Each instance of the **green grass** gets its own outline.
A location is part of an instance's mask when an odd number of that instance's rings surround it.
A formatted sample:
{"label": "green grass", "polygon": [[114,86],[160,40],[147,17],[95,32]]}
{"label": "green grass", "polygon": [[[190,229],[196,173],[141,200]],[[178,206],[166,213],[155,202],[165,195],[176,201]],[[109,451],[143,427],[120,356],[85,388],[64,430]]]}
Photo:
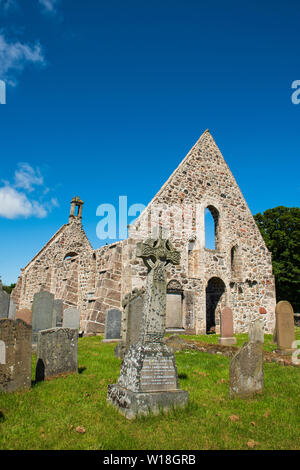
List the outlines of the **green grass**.
{"label": "green grass", "polygon": [[[264,366],[265,378],[265,392],[251,400],[229,399],[229,359],[223,356],[188,350],[176,353],[176,358],[181,387],[189,392],[189,405],[183,410],[177,410],[157,416],[141,417],[129,422],[112,406],[106,402],[108,383],[115,383],[118,379],[121,361],[113,356],[114,344],[101,343],[101,337],[79,338],[79,367],[80,373],[36,384],[29,391],[10,394],[0,393],[0,449],[16,450],[135,450],[139,449],[150,450],[243,449],[249,449],[247,442],[256,442],[254,449],[300,449],[300,368],[268,363]],[[86,432],[82,435],[75,431],[78,426],[84,427]],[[238,334],[239,344],[247,339]],[[33,356],[33,380],[36,360]],[[210,336],[205,338],[210,341],[214,338]]]}
{"label": "green grass", "polygon": [[[220,335],[212,334],[210,335],[178,335],[184,339],[202,342],[213,344],[217,344]],[[264,350],[270,352],[276,349],[277,345],[273,343],[273,334],[264,334]],[[235,346],[240,347],[246,342],[248,341],[248,334],[247,333],[243,334],[234,335],[238,341]],[[300,327],[295,327],[295,332],[296,340],[300,340]]]}

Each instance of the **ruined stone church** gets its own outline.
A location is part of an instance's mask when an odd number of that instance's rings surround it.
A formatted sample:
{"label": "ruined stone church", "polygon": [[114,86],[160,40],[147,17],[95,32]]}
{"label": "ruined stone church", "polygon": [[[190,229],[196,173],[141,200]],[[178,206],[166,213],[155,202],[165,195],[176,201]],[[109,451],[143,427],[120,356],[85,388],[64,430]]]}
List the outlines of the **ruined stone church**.
{"label": "ruined stone church", "polygon": [[[122,300],[135,289],[145,287],[147,271],[141,259],[136,257],[136,243],[153,237],[153,228],[163,225],[174,247],[181,252],[181,264],[168,269],[166,326],[168,330],[198,334],[219,332],[221,309],[226,306],[232,308],[235,333],[248,331],[249,321],[258,317],[264,320],[265,332],[273,332],[275,317],[275,283],[272,271],[271,257],[242,194],[210,132],[207,129],[146,208],[128,229],[128,239],[93,249],[82,227],[82,217],[83,201],[77,197],[72,200],[69,221],[58,230],[48,242],[21,272],[12,295],[18,309],[31,308],[34,294],[43,288],[54,294],[56,299],[63,299],[64,307],[75,306],[80,309],[82,330],[87,334],[104,333],[106,310],[113,308],[122,309]],[[215,242],[213,250],[205,247],[205,211],[210,211],[214,221]]]}

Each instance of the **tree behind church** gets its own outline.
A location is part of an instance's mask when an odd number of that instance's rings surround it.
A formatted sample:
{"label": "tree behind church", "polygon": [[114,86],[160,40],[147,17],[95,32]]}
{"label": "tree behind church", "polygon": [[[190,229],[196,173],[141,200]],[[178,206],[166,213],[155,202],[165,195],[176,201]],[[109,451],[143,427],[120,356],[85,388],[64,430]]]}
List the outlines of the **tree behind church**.
{"label": "tree behind church", "polygon": [[283,206],[279,206],[272,209],[266,210],[263,214],[259,213],[254,216],[256,222],[267,246],[272,254],[272,262],[276,285],[276,292],[277,302],[281,300],[288,300],[292,305],[295,312],[300,312],[300,208],[296,207],[289,208]]}

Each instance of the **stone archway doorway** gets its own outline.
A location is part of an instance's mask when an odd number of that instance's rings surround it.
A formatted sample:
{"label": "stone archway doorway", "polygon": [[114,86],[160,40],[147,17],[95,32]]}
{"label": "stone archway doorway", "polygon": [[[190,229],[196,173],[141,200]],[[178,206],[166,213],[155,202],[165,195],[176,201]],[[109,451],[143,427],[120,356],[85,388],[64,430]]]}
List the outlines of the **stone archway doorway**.
{"label": "stone archway doorway", "polygon": [[206,334],[211,334],[216,332],[216,326],[220,326],[220,315],[221,309],[225,304],[225,297],[226,287],[224,283],[220,278],[216,277],[212,277],[207,283],[206,292]]}

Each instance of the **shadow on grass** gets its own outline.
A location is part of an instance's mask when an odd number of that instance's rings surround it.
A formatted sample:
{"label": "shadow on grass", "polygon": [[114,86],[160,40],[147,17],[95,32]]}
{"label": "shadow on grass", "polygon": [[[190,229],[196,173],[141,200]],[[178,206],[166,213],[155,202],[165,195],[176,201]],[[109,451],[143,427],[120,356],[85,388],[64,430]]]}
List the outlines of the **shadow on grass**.
{"label": "shadow on grass", "polygon": [[78,373],[81,374],[86,370],[86,367],[84,366],[78,368]]}
{"label": "shadow on grass", "polygon": [[4,421],[5,421],[5,416],[3,412],[1,410],[0,413],[0,423]]}
{"label": "shadow on grass", "polygon": [[181,379],[187,379],[188,378],[187,374],[183,373],[179,374],[178,373],[178,378]]}

